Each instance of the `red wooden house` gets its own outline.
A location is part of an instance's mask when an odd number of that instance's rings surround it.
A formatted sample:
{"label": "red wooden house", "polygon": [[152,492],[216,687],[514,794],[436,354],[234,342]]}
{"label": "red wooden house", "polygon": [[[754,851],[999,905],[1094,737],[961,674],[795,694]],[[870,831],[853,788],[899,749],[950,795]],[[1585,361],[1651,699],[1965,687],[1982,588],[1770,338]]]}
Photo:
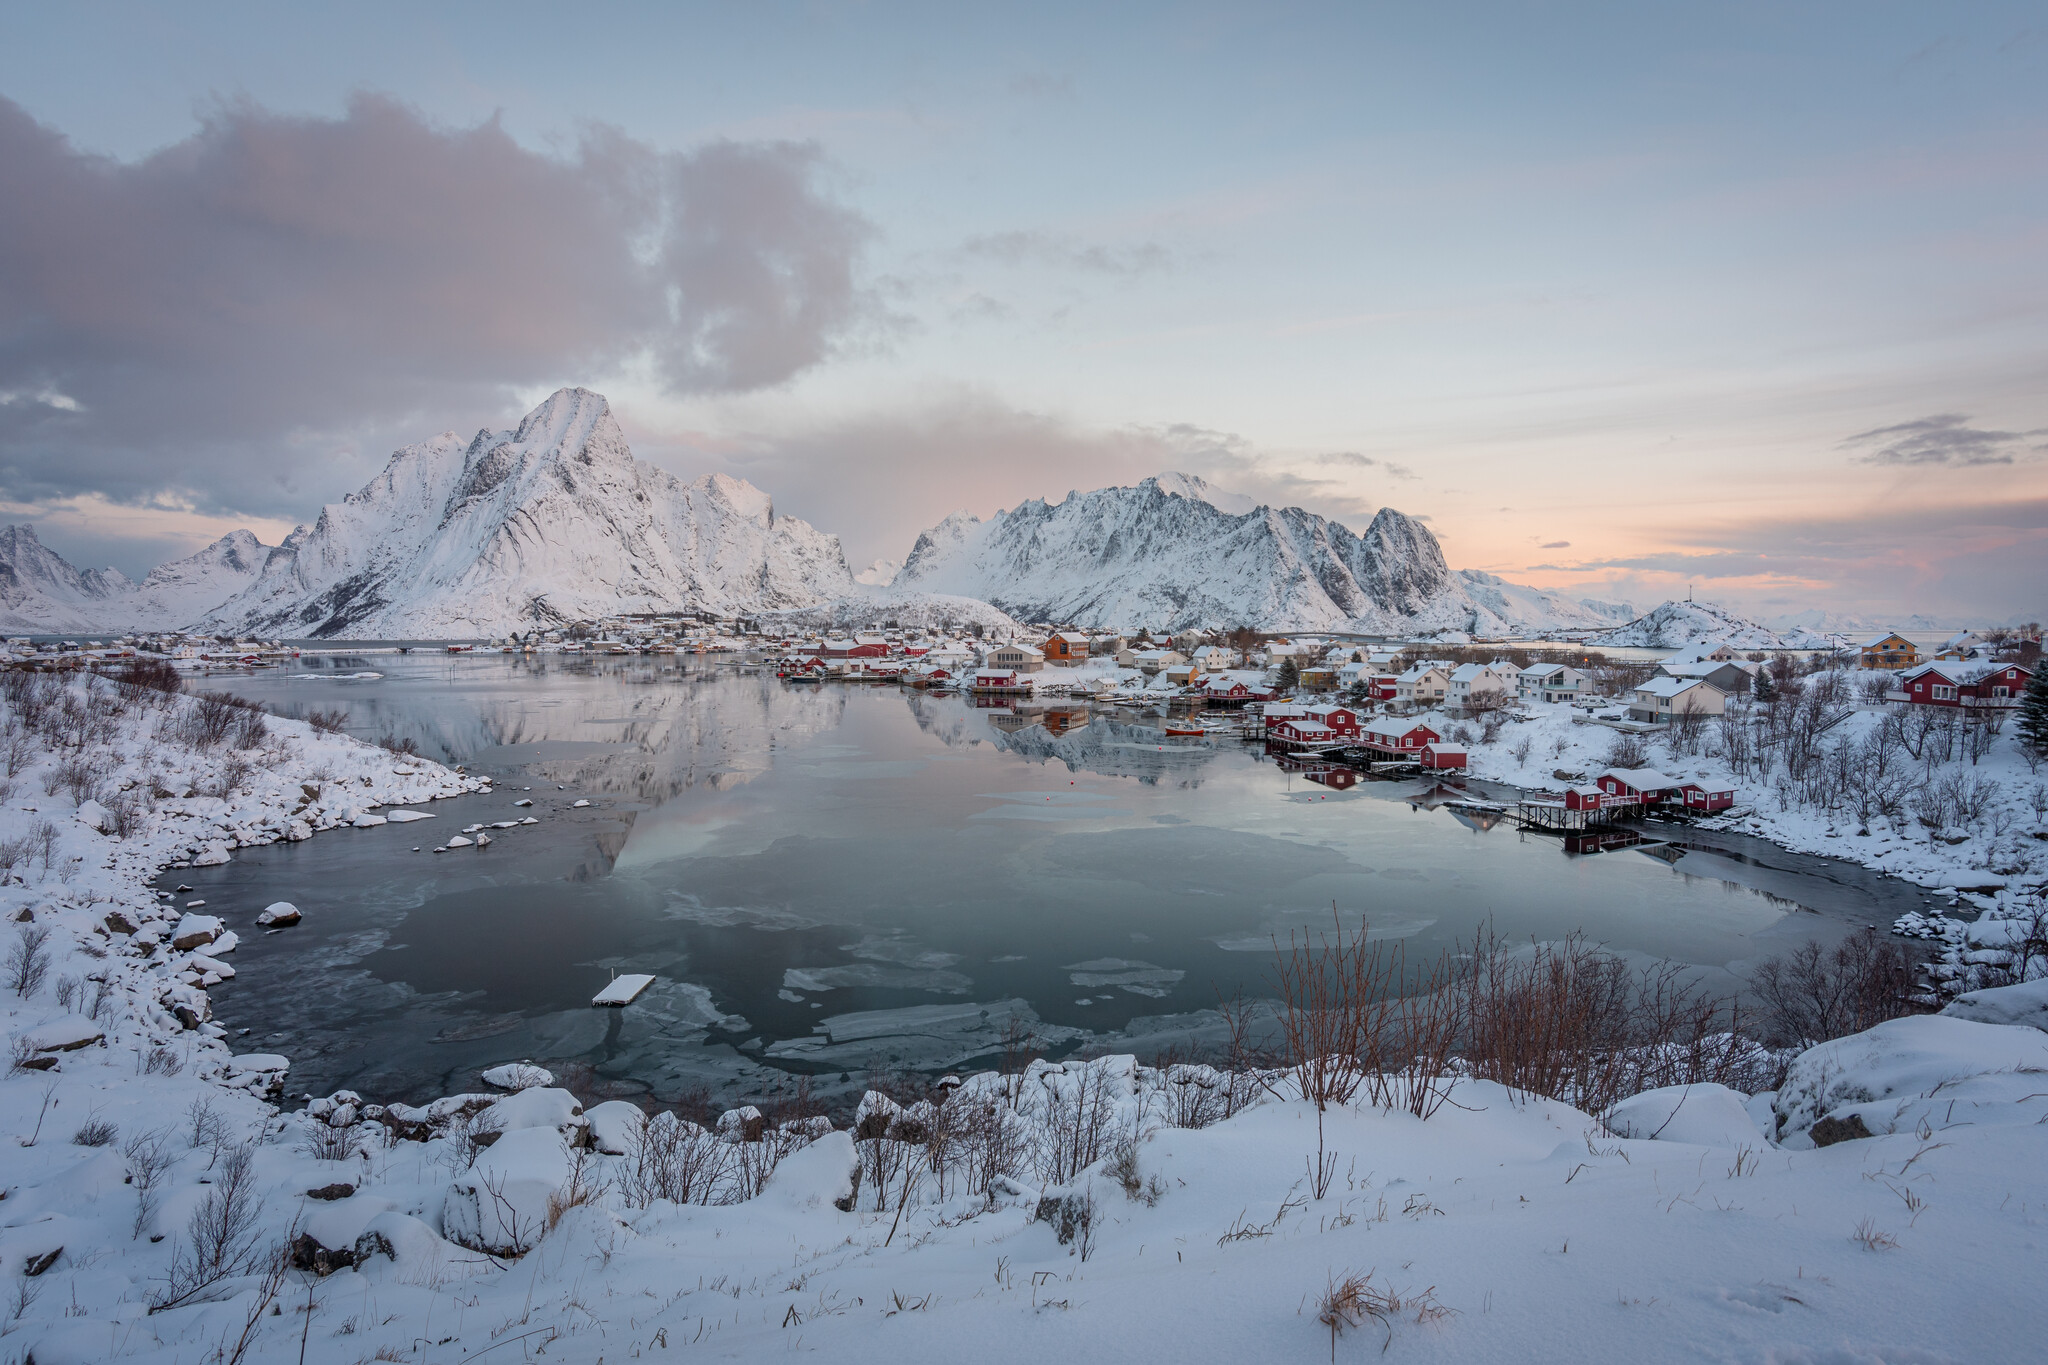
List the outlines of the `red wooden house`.
{"label": "red wooden house", "polygon": [[2014,706],[2032,678],[2032,666],[2016,663],[1969,660],[1932,662],[1906,672],[1900,679],[1900,687],[1908,703],[1956,707],[1972,703],[1999,706]]}
{"label": "red wooden house", "polygon": [[1291,748],[1321,748],[1335,746],[1341,742],[1340,737],[1329,728],[1307,718],[1278,720],[1267,727],[1266,736],[1270,744]]}
{"label": "red wooden house", "polygon": [[1337,734],[1347,738],[1356,738],[1362,733],[1360,721],[1355,711],[1347,707],[1335,705],[1312,704],[1303,708],[1307,717],[1320,723]]}
{"label": "red wooden house", "polygon": [[1363,729],[1359,735],[1364,747],[1377,753],[1401,757],[1414,757],[1425,745],[1441,742],[1442,736],[1425,725],[1418,723],[1405,729],[1391,723]]}
{"label": "red wooden house", "polygon": [[1688,781],[1682,784],[1678,794],[1682,805],[1689,810],[1699,812],[1711,812],[1729,809],[1735,805],[1733,790],[1713,790],[1697,782]]}
{"label": "red wooden house", "polygon": [[1469,763],[1466,749],[1461,746],[1431,742],[1423,746],[1420,752],[1420,766],[1426,770],[1442,770],[1465,769]]}
{"label": "red wooden house", "polygon": [[1678,792],[1683,783],[1648,769],[1625,769],[1605,771],[1597,781],[1598,787],[1608,796],[1621,798],[1622,802],[1652,804]]}

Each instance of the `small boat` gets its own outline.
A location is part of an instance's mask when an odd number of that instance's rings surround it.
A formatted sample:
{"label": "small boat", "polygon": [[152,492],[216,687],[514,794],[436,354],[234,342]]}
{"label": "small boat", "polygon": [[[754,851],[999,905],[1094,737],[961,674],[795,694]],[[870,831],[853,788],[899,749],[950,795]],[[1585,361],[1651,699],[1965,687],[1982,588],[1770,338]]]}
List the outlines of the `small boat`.
{"label": "small boat", "polygon": [[1163,728],[1165,734],[1171,736],[1194,737],[1203,737],[1211,732],[1205,727],[1182,724],[1168,723]]}

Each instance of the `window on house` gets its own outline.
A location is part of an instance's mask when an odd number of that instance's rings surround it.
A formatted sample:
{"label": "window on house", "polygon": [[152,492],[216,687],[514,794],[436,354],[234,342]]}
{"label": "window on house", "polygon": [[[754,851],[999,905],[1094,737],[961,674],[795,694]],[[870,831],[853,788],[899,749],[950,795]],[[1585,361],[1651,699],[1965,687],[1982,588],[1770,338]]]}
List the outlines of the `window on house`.
{"label": "window on house", "polygon": [[1933,689],[1933,698],[1937,700],[1954,700],[1957,691],[1953,686],[1935,685]]}

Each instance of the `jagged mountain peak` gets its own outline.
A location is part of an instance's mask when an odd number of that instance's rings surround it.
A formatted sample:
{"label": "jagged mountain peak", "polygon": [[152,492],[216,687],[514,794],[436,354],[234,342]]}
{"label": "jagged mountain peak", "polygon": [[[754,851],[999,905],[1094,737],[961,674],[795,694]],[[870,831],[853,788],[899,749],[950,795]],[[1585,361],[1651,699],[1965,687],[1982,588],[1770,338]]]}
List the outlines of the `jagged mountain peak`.
{"label": "jagged mountain peak", "polygon": [[741,479],[712,474],[689,484],[635,459],[604,397],[587,389],[564,388],[551,395],[509,430],[480,432],[465,444],[448,435],[401,449],[364,489],[324,509],[312,530],[288,543],[259,583],[209,615],[208,621],[227,629],[320,636],[486,636],[627,612],[690,610],[732,611],[805,606],[854,591],[838,541],[794,518],[776,518],[769,495]]}

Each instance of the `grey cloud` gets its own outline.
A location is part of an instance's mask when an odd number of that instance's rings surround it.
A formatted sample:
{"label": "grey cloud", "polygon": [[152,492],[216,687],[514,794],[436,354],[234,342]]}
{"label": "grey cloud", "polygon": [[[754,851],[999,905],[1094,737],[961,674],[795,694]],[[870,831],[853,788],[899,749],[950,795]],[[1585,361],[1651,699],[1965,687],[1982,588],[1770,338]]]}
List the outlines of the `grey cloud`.
{"label": "grey cloud", "polygon": [[[201,509],[256,515],[303,512],[307,493],[327,497],[357,483],[395,435],[504,414],[520,390],[603,380],[628,365],[647,365],[674,392],[738,391],[776,384],[831,356],[871,315],[855,273],[869,226],[821,188],[828,169],[813,146],[717,142],[686,153],[659,152],[609,129],[590,129],[564,157],[524,150],[495,123],[440,129],[391,99],[361,94],[340,119],[285,117],[242,102],[211,109],[188,139],[131,164],[85,154],[3,98],[0,102],[0,396],[0,487],[16,498],[49,498],[91,489],[126,502],[177,489]],[[307,487],[287,492],[287,470]]]}
{"label": "grey cloud", "polygon": [[1567,540],[1559,540],[1541,544],[1540,548],[1549,549],[1569,548],[1572,543]]}
{"label": "grey cloud", "polygon": [[2012,464],[2016,451],[2025,451],[2028,433],[1987,430],[1969,427],[1967,415],[1943,414],[1866,431],[1846,438],[1841,444],[1848,448],[1866,448],[1857,458],[1860,463],[1901,466]]}
{"label": "grey cloud", "polygon": [[1167,268],[1172,263],[1168,251],[1158,243],[1144,242],[1126,246],[1110,246],[1088,243],[1067,235],[1033,230],[1020,230],[970,237],[961,249],[969,255],[1011,266],[1034,265],[1114,275],[1134,275]]}

